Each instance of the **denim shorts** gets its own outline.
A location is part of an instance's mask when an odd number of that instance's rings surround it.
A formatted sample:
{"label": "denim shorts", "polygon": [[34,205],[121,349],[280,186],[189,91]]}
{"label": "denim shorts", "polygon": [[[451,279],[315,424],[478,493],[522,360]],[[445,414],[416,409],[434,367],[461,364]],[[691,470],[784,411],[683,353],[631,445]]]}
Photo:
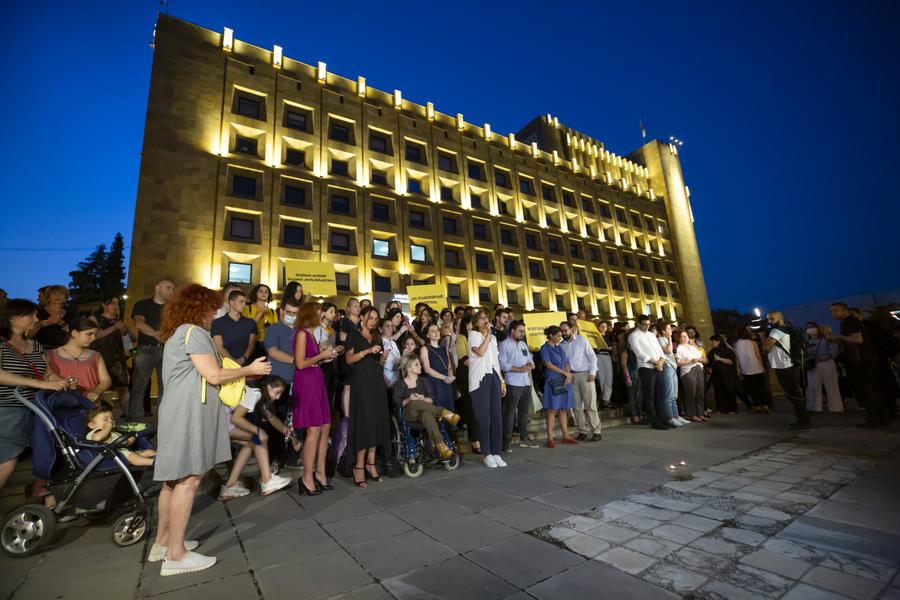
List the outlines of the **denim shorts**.
{"label": "denim shorts", "polygon": [[21,405],[0,405],[0,464],[7,462],[18,457],[30,444],[31,419],[32,414],[29,409]]}

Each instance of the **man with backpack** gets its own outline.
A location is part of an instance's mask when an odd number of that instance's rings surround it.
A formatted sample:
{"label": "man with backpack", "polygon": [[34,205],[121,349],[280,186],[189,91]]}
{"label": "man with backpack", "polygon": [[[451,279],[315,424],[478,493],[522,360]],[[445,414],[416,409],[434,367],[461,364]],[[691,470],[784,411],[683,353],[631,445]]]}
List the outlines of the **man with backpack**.
{"label": "man with backpack", "polygon": [[767,316],[769,331],[764,343],[765,348],[768,354],[769,363],[785,395],[793,405],[797,421],[789,426],[793,430],[808,431],[813,429],[809,415],[806,408],[805,396],[801,385],[805,348],[801,333],[796,329],[786,325],[783,314],[779,311],[770,311]]}

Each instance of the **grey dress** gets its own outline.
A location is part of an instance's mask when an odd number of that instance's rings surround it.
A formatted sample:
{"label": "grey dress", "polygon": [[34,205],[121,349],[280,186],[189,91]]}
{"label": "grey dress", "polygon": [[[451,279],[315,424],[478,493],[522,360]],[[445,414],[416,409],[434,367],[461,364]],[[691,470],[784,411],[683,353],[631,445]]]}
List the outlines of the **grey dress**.
{"label": "grey dress", "polygon": [[162,374],[165,393],[159,408],[158,423],[158,453],[154,468],[154,479],[158,481],[173,481],[189,475],[203,475],[218,463],[231,460],[231,452],[225,411],[218,397],[218,388],[207,383],[206,402],[201,404],[201,376],[194,366],[189,354],[217,356],[213,340],[208,331],[195,325],[185,348],[185,338],[191,324],[180,325],[164,346]]}

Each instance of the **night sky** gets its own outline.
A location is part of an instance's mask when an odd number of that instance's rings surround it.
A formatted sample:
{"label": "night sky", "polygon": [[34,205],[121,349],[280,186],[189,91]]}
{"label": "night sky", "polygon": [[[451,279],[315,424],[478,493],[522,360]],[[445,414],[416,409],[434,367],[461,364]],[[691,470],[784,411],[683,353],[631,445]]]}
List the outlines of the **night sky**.
{"label": "night sky", "polygon": [[[351,78],[363,74],[372,88],[403,91],[404,100],[435,103],[436,109],[476,124],[489,122],[498,134],[516,131],[537,114],[553,113],[565,124],[604,142],[608,149],[624,156],[641,144],[639,118],[651,137],[684,139],[681,153],[712,307],[781,306],[851,294],[900,288],[900,202],[890,185],[900,164],[900,83],[900,2],[673,2],[611,3],[503,2],[373,3],[292,2],[171,0],[169,13],[215,31],[232,26],[236,37],[262,47],[282,45],[286,56],[309,63],[327,62],[329,71]],[[119,2],[17,2],[6,6],[0,26],[5,141],[0,147],[4,183],[0,229],[0,286],[13,296],[34,297],[37,286],[68,281],[68,272],[99,243],[109,243],[118,230],[130,241],[152,56],[149,46],[158,2],[143,0]]]}

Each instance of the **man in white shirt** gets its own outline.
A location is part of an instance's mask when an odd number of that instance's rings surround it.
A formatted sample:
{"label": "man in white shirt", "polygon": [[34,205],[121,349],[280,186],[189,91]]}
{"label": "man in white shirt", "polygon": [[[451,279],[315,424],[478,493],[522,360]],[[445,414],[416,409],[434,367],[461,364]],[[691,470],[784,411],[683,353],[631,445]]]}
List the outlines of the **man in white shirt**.
{"label": "man in white shirt", "polygon": [[665,387],[663,377],[663,371],[665,363],[665,356],[655,334],[649,331],[650,319],[648,315],[639,315],[637,319],[637,327],[628,337],[629,346],[636,356],[642,397],[653,429],[666,430],[675,426],[666,422],[667,413],[666,408]]}
{"label": "man in white shirt", "polygon": [[800,365],[795,365],[791,358],[791,343],[804,344],[803,339],[792,340],[783,315],[780,311],[772,311],[767,314],[767,319],[770,329],[764,343],[765,348],[768,354],[768,360],[785,395],[792,404],[795,412],[796,421],[790,425],[791,429],[806,431],[813,429],[809,415],[806,408],[805,398],[800,383],[801,372]]}
{"label": "man in white shirt", "polygon": [[585,337],[579,335],[577,326],[573,326],[567,321],[560,323],[560,328],[563,338],[561,345],[569,361],[570,368],[573,374],[573,389],[575,400],[575,420],[579,433],[577,437],[578,441],[599,441],[601,437],[601,423],[597,409],[595,380],[597,373],[597,356]]}

